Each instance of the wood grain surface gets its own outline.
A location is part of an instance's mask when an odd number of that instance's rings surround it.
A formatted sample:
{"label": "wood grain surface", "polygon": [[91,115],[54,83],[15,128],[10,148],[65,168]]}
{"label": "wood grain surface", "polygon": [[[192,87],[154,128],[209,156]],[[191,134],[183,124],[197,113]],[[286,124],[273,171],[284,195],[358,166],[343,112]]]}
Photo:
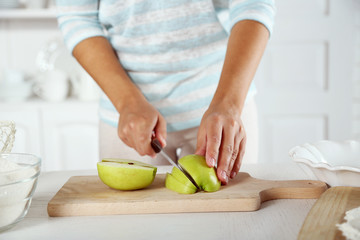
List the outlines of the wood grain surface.
{"label": "wood grain surface", "polygon": [[328,189],[316,202],[312,208],[307,216],[299,233],[298,238],[299,240],[306,239],[326,240],[341,239],[345,239],[340,230],[337,229],[336,224],[344,223],[344,218],[346,211],[360,206],[360,187],[334,187]]}
{"label": "wood grain surface", "polygon": [[262,202],[274,199],[296,199],[319,198],[322,193],[328,188],[324,182],[308,180],[276,181],[264,180],[253,178],[248,173],[240,172],[228,185],[222,186],[220,190],[212,193],[200,192],[188,195],[180,194],[164,188],[165,174],[158,174],[152,184],[147,188],[141,190],[131,191],[121,191],[112,189],[102,183],[98,176],[75,176],[70,178],[49,202],[47,208],[49,216],[55,217],[68,216],[81,216],[102,215],[125,214],[166,213],[199,212],[244,211],[255,211],[260,208]]}

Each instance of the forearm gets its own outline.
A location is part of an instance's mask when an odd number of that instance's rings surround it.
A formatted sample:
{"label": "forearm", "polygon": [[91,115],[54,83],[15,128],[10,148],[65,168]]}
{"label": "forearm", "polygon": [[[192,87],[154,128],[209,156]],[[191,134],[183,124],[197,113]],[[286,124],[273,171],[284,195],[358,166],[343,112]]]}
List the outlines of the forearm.
{"label": "forearm", "polygon": [[217,104],[222,103],[240,110],[240,114],[243,107],[249,88],[266,46],[269,36],[269,32],[261,23],[250,20],[245,20],[237,23],[233,28],[230,35],[224,64],[219,84],[211,104]]}
{"label": "forearm", "polygon": [[120,112],[126,104],[132,101],[138,101],[139,98],[145,99],[137,87],[134,85],[121,65],[113,49],[107,39],[103,37],[92,37],[82,41],[74,48],[73,53],[74,56],[83,67],[92,77],[102,89],[112,102],[117,110]]}

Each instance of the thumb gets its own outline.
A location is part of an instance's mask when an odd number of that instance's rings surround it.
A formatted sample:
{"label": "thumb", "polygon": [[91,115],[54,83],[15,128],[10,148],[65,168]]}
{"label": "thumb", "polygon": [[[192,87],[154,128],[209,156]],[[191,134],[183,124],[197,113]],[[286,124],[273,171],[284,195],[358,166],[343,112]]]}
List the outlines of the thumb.
{"label": "thumb", "polygon": [[160,115],[159,114],[158,120],[154,129],[155,135],[156,137],[160,142],[163,148],[164,147],[166,146],[167,131],[166,128],[166,122],[164,118]]}

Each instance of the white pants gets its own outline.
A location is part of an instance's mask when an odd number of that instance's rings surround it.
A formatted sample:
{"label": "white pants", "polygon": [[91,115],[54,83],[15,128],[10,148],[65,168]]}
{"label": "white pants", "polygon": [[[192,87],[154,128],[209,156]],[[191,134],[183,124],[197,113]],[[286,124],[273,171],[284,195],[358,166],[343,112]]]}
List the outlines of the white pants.
{"label": "white pants", "polygon": [[[99,132],[100,159],[107,158],[117,158],[137,160],[155,165],[165,165],[170,164],[159,153],[155,159],[148,156],[141,156],[133,149],[124,144],[119,138],[117,132],[117,128],[100,121]],[[244,157],[242,163],[256,163],[258,160],[258,130],[257,107],[254,98],[250,98],[245,105],[242,114],[242,120],[245,128],[247,139]],[[198,127],[193,128],[175,132],[168,133],[166,141],[167,143],[165,150],[172,159],[178,159],[186,155],[195,153],[196,146]]]}

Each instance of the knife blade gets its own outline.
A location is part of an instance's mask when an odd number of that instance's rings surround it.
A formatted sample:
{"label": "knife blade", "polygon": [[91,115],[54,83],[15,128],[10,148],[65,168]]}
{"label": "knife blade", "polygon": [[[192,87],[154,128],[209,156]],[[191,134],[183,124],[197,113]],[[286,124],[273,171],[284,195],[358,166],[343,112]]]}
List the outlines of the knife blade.
{"label": "knife blade", "polygon": [[160,153],[170,164],[177,168],[184,173],[184,174],[192,183],[199,191],[200,187],[197,184],[193,178],[181,165],[177,164],[177,162],[173,161],[169,156],[163,149],[158,139],[157,138],[153,138],[151,142],[151,145],[154,150],[156,153]]}

